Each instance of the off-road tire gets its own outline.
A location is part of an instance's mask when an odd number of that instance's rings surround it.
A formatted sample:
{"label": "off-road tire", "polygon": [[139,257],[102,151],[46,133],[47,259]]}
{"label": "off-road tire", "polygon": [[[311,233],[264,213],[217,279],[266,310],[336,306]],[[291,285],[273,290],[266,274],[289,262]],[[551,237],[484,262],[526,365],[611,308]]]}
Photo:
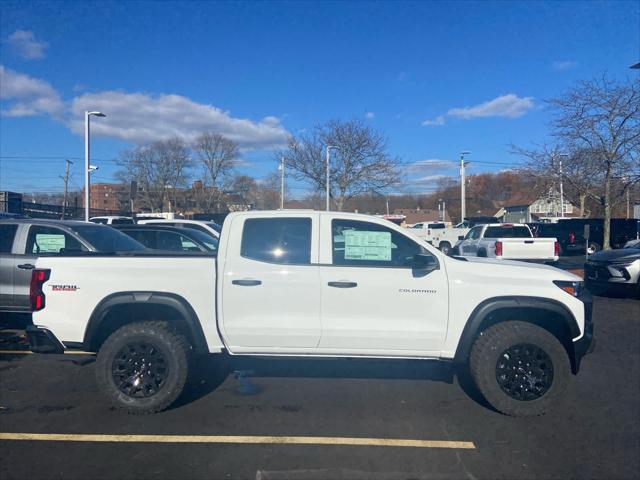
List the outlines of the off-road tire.
{"label": "off-road tire", "polygon": [[450,243],[445,241],[440,243],[439,248],[444,255],[451,255],[451,253],[452,247]]}
{"label": "off-road tire", "polygon": [[488,257],[487,252],[488,251],[484,248],[479,248],[477,252],[477,256],[482,258],[486,258]]}
{"label": "off-road tire", "polygon": [[[571,373],[569,358],[565,349],[558,339],[545,329],[529,323],[518,321],[509,321],[494,325],[483,331],[478,337],[472,347],[469,362],[470,373],[478,389],[490,405],[503,414],[516,417],[525,417],[542,415],[548,412],[562,397],[567,387]],[[515,399],[504,391],[498,383],[497,374],[497,365],[503,353],[510,348],[520,344],[527,344],[532,345],[544,351],[551,361],[553,368],[553,380],[548,390],[541,397],[531,400],[523,400]]]}
{"label": "off-road tire", "polygon": [[[120,328],[111,334],[103,344],[98,353],[96,364],[96,378],[97,384],[102,393],[107,396],[113,405],[118,409],[134,415],[141,415],[159,412],[170,406],[179,396],[183,390],[187,379],[189,368],[189,347],[186,339],[172,328],[166,322],[158,321],[145,321],[128,324]],[[153,345],[162,355],[168,371],[166,378],[155,394],[143,398],[135,398],[124,393],[115,382],[112,372],[115,358],[122,349],[137,342],[148,343]]]}

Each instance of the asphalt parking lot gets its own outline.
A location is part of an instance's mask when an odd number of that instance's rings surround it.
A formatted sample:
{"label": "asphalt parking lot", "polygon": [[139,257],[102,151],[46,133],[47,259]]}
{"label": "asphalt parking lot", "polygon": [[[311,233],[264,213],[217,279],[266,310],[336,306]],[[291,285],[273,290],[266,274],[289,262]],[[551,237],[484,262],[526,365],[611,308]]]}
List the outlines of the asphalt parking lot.
{"label": "asphalt parking lot", "polygon": [[[178,405],[163,413],[140,418],[112,410],[94,386],[92,357],[73,355],[42,356],[12,353],[0,355],[0,479],[48,478],[215,479],[361,479],[592,478],[625,479],[638,478],[640,458],[640,301],[596,297],[594,308],[597,342],[596,352],[586,357],[563,405],[547,416],[530,419],[507,418],[485,407],[465,382],[460,382],[447,365],[421,361],[305,360],[235,360],[230,363],[230,374],[207,361],[199,364],[203,381],[195,381]],[[33,434],[73,434],[68,437],[41,437],[37,440],[8,440],[7,435],[15,432]],[[301,444],[300,437],[323,437],[327,445]],[[427,440],[418,446],[393,445],[398,440]],[[118,437],[79,437],[75,434],[114,435]],[[354,439],[375,439],[362,445],[352,445]],[[20,349],[18,334],[9,341]]]}

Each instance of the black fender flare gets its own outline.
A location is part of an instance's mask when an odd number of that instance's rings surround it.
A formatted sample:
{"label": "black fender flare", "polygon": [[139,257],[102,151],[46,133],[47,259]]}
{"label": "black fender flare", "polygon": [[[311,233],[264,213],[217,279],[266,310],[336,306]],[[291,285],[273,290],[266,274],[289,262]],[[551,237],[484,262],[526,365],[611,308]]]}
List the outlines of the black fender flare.
{"label": "black fender flare", "polygon": [[194,353],[209,353],[208,346],[199,318],[187,300],[180,296],[172,293],[149,291],[126,291],[112,294],[104,298],[93,310],[86,328],[83,340],[83,349],[93,352],[96,335],[108,314],[115,307],[125,305],[153,305],[171,308],[178,312],[184,321],[184,326],[191,339]]}
{"label": "black fender flare", "polygon": [[[505,309],[540,310],[549,312],[560,317],[571,338],[566,339],[567,344],[571,347],[573,338],[578,337],[581,333],[579,326],[570,310],[560,302],[552,299],[537,297],[515,296],[505,296],[486,299],[475,308],[469,317],[461,335],[454,358],[455,363],[466,363],[472,346],[480,331],[484,321],[493,313]],[[573,364],[575,355],[572,347],[568,353]]]}

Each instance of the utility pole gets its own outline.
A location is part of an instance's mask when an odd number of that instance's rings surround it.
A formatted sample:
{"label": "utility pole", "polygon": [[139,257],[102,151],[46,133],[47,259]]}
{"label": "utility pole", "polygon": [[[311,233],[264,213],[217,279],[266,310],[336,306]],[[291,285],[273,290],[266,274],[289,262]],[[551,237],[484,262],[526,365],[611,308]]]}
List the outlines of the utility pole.
{"label": "utility pole", "polygon": [[560,217],[564,219],[564,204],[563,185],[563,180],[562,163],[562,159],[560,156],[559,165],[560,187]]}
{"label": "utility pole", "polygon": [[466,214],[466,205],[465,184],[465,166],[469,163],[464,161],[464,156],[472,153],[468,151],[464,151],[460,153],[460,164],[461,186],[461,222],[464,222]]}
{"label": "utility pole", "polygon": [[281,175],[281,188],[280,209],[284,209],[284,198],[285,176],[285,160],[284,155],[281,159],[280,169]]}
{"label": "utility pole", "polygon": [[330,211],[330,148],[337,148],[328,144],[326,147],[326,211]]}
{"label": "utility pole", "polygon": [[62,210],[62,220],[65,220],[67,202],[68,188],[69,172],[70,166],[73,162],[67,159],[66,160],[66,172],[64,177],[60,176],[64,181],[64,192]]}

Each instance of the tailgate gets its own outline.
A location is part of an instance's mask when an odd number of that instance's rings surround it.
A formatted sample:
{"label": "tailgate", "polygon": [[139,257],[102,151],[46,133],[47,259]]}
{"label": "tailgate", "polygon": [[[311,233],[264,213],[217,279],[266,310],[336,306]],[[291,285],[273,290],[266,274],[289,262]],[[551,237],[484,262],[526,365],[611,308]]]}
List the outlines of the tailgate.
{"label": "tailgate", "polygon": [[507,259],[519,259],[550,260],[555,258],[555,238],[502,238],[497,240],[503,243],[502,252],[503,250],[502,258]]}

